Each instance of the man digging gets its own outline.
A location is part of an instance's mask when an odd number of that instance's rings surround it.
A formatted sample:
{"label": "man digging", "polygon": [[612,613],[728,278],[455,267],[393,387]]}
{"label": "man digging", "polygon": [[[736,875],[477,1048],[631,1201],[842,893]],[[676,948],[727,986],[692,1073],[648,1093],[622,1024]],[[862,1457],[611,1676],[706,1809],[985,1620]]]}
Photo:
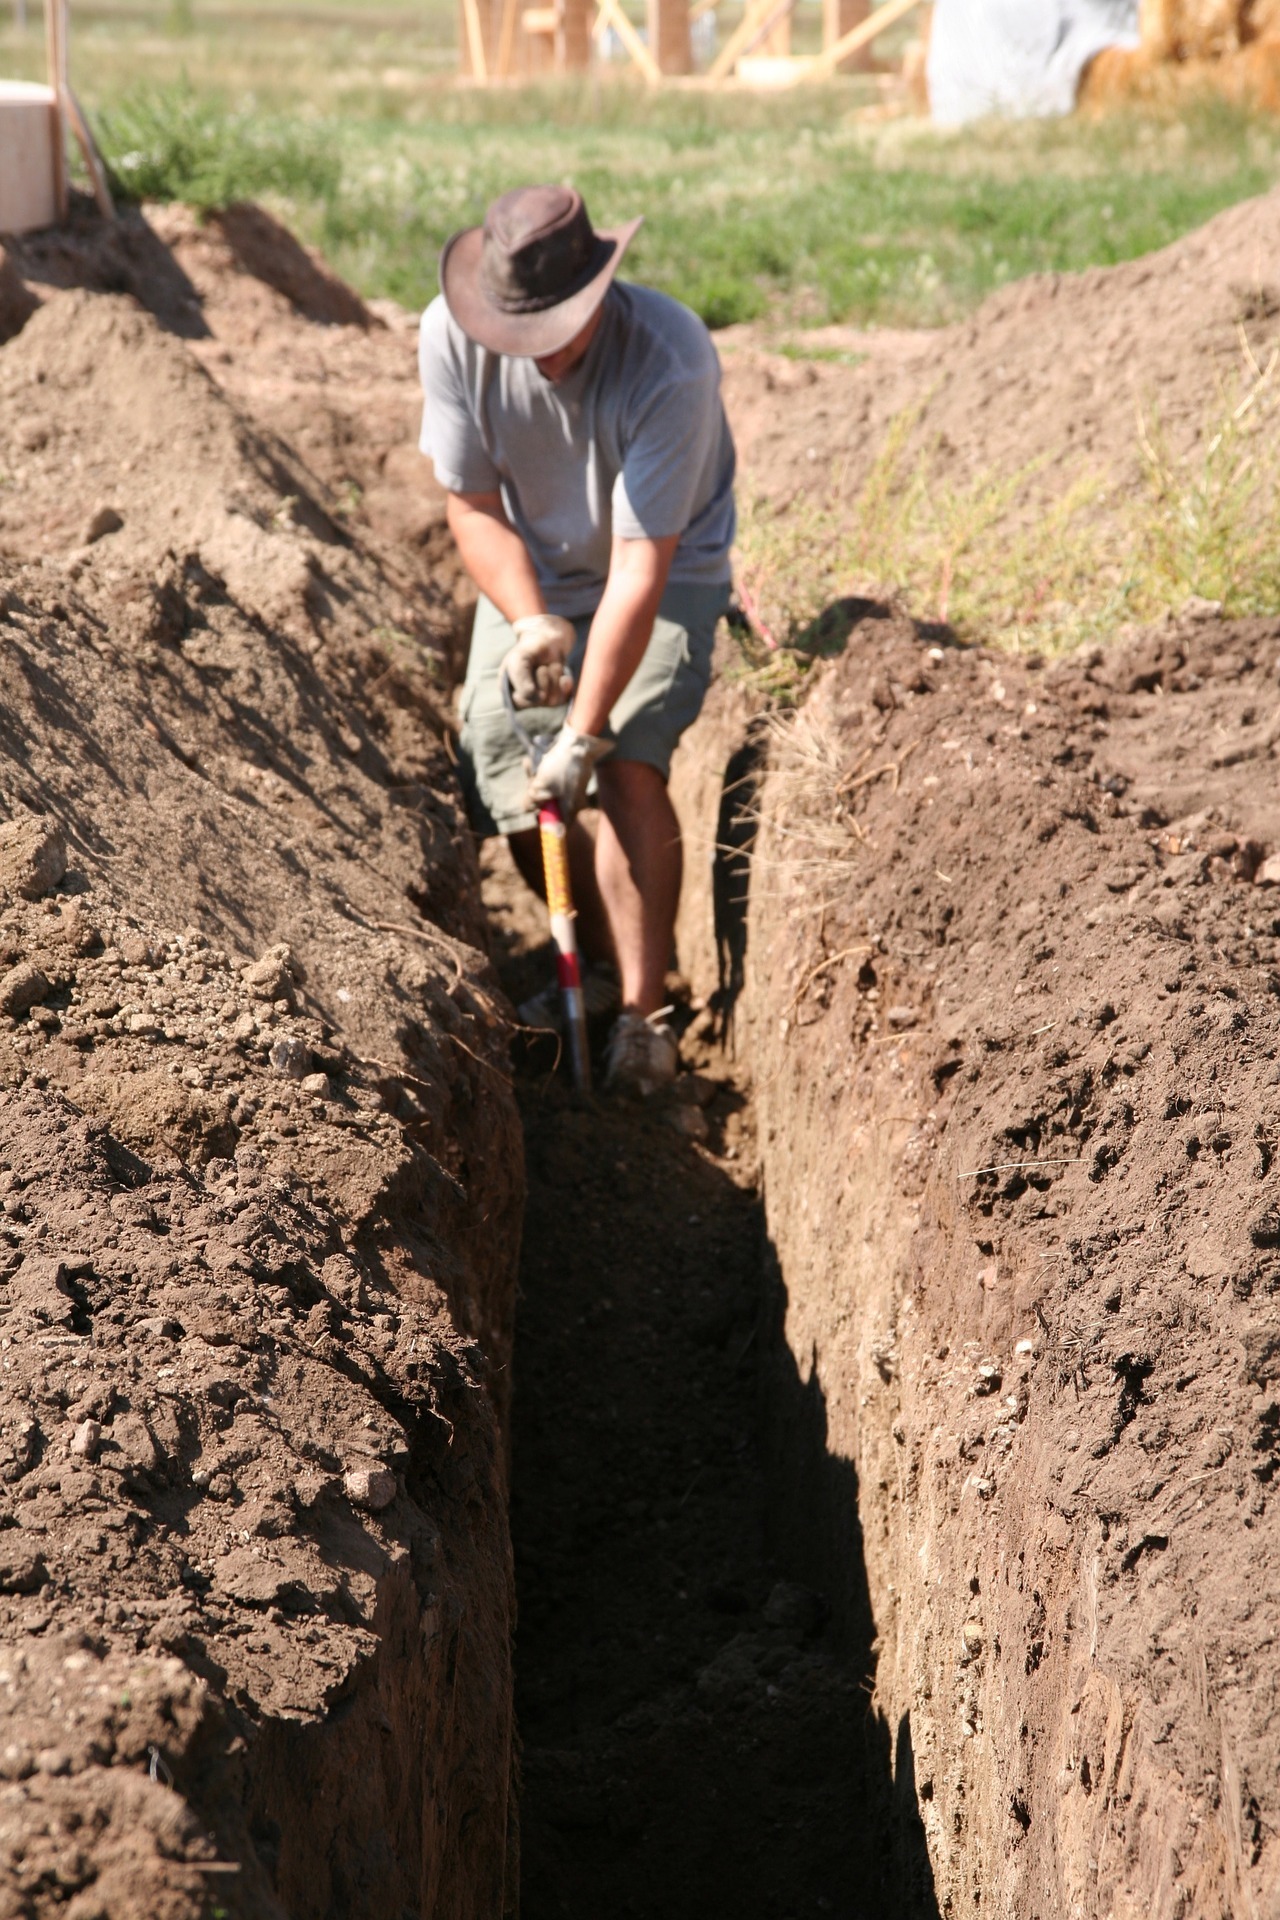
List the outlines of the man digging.
{"label": "man digging", "polygon": [[[523,878],[542,891],[536,805],[555,799],[571,822],[568,839],[589,1013],[619,1009],[606,1052],[608,1084],[646,1094],[674,1077],[679,1055],[663,1001],[683,869],[679,826],[666,789],[672,752],[705,698],[716,625],[729,600],[735,454],[720,397],[720,362],[702,321],[670,297],[614,278],[639,219],[614,232],[594,232],[580,195],[565,186],[516,188],[490,205],[483,226],[455,234],[441,254],[441,292],[421,322],[420,365],[425,404],[421,443],[448,495],[448,523],[479,596],[463,694],[459,753],[472,822],[481,834],[505,834]],[[502,703],[502,668],[535,733],[565,723],[532,778]],[[529,1024],[551,1025],[557,1005],[554,989],[520,1010]],[[600,817],[594,841],[578,818],[593,779]]]}

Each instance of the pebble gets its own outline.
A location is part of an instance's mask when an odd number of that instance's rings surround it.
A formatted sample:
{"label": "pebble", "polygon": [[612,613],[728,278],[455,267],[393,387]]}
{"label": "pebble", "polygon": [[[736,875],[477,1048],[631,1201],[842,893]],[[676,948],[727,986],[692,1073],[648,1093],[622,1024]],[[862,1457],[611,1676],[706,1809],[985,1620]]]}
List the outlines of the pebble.
{"label": "pebble", "polygon": [[385,1509],[395,1498],[397,1489],[395,1477],[386,1467],[348,1469],[344,1477],[345,1492],[353,1504],[376,1512]]}
{"label": "pebble", "polygon": [[976,1378],[973,1390],[976,1395],[984,1396],[996,1393],[1002,1385],[1002,1373],[998,1363],[991,1359],[984,1359],[976,1369]]}
{"label": "pebble", "polygon": [[153,947],[142,935],[134,933],[125,935],[120,942],[120,954],[127,966],[152,968],[156,957]]}
{"label": "pebble", "polygon": [[72,1454],[92,1461],[96,1456],[102,1435],[102,1426],[97,1420],[90,1418],[81,1422],[75,1427],[70,1444],[70,1450]]}
{"label": "pebble", "polygon": [[324,1100],[329,1099],[331,1090],[328,1074],[321,1072],[315,1072],[305,1075],[301,1080],[300,1085],[301,1091]]}
{"label": "pebble", "polygon": [[312,1055],[305,1043],[296,1037],[282,1036],[271,1045],[269,1056],[271,1065],[278,1071],[289,1077],[305,1081],[309,1076],[312,1063]]}
{"label": "pebble", "polygon": [[83,534],[83,544],[92,544],[104,537],[122,529],[124,525],[123,517],[115,507],[103,504],[94,511],[86,525]]}
{"label": "pebble", "polygon": [[918,1017],[916,1010],[910,1006],[902,1005],[890,1006],[887,1012],[887,1021],[890,1026],[900,1031],[916,1026]]}
{"label": "pebble", "polygon": [[709,1126],[705,1115],[699,1106],[689,1105],[679,1105],[673,1109],[669,1116],[670,1124],[687,1139],[698,1141],[706,1141],[709,1133]]}

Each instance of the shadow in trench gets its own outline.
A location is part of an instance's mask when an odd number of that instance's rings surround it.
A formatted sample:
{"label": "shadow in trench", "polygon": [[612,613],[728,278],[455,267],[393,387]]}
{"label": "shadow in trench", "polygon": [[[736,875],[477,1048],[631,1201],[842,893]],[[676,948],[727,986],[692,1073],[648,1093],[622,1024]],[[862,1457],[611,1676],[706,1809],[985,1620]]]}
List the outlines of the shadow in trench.
{"label": "shadow in trench", "polygon": [[[516,1691],[523,1743],[523,1920],[803,1920],[927,1920],[938,1913],[918,1816],[908,1724],[892,1730],[872,1708],[875,1627],[868,1598],[853,1467],[829,1455],[821,1388],[802,1380],[781,1338],[783,1298],[757,1195],[735,1172],[749,1156],[750,1114],[730,1079],[717,1078],[706,1152],[695,1151],[663,1112],[581,1100],[554,1084],[522,1089],[530,1174],[514,1405],[513,1525],[521,1601]],[[701,1061],[709,1077],[725,1074],[718,1054]]]}

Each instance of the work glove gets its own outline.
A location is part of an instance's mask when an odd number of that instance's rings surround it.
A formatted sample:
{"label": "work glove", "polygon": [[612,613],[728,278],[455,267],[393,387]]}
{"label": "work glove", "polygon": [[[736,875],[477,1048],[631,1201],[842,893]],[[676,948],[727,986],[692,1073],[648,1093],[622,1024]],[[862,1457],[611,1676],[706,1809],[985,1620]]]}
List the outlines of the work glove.
{"label": "work glove", "polygon": [[532,775],[528,791],[528,804],[536,808],[551,801],[558,802],[565,820],[572,819],[582,807],[595,764],[612,750],[613,742],[581,732],[566,723]]}
{"label": "work glove", "polygon": [[526,616],[514,622],[515,644],[505,655],[501,664],[509,679],[516,709],[559,706],[572,695],[574,682],[566,666],[576,639],[575,628],[570,621],[559,616],[544,613]]}

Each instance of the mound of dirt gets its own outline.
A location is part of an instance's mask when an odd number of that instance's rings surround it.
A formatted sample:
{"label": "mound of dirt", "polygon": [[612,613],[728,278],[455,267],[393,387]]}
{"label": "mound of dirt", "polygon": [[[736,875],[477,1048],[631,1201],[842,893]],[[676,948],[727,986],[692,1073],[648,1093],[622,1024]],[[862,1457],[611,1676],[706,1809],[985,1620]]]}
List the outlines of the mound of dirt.
{"label": "mound of dirt", "polygon": [[931,449],[936,476],[958,483],[989,474],[1009,475],[1039,460],[1035,486],[1055,495],[1079,472],[1098,473],[1127,486],[1141,471],[1137,407],[1158,423],[1172,453],[1183,454],[1256,380],[1280,338],[1280,190],[1234,207],[1163,251],[1111,269],[1029,277],[991,296],[969,322],[929,334],[876,333],[833,328],[795,338],[794,345],[842,346],[863,356],[855,367],[762,354],[748,329],[719,336],[726,359],[726,396],[751,487],[776,499],[855,486],[879,450],[894,417],[910,411],[915,417],[909,446]]}
{"label": "mound of dirt", "polygon": [[[877,1647],[876,1708],[908,1736],[940,1910],[1020,1915],[1270,1913],[1280,1886],[1275,1794],[1280,1734],[1272,1684],[1280,1570],[1275,1333],[1280,1025],[1280,626],[1190,618],[1063,668],[937,644],[884,608],[820,676],[795,722],[772,727],[753,864],[744,1051],[756,1077],[767,1218],[783,1281],[770,1364],[807,1394],[774,1392],[775,1509],[795,1566],[833,1599],[856,1636],[869,1603]],[[741,736],[742,694],[723,690],[718,725]]]}
{"label": "mound of dirt", "polygon": [[446,638],[461,645],[474,595],[461,573],[444,524],[444,495],[417,449],[422,400],[416,370],[416,318],[389,301],[367,306],[272,216],[254,205],[237,205],[200,218],[180,205],[126,209],[116,223],[107,226],[82,205],[66,227],[10,241],[7,268],[0,267],[0,340],[26,322],[34,303],[61,289],[127,294],[181,339],[227,395],[259,426],[283,438],[302,457],[338,523],[370,534],[381,544],[383,564],[428,605],[444,610]]}
{"label": "mound of dirt", "polygon": [[[509,1558],[503,1438],[523,1163],[501,1042],[506,1025],[484,957],[475,862],[447,756],[442,705],[454,604],[356,520],[339,518],[322,478],[201,365],[188,341],[125,294],[26,280],[40,302],[0,353],[0,815],[0,1175],[4,1405],[0,1505],[0,1665],[9,1688],[0,1871],[14,1913],[92,1916],[403,1912],[494,1915],[513,1897]],[[307,317],[294,279],[290,325],[346,343],[374,335],[361,313],[334,328]]]}

